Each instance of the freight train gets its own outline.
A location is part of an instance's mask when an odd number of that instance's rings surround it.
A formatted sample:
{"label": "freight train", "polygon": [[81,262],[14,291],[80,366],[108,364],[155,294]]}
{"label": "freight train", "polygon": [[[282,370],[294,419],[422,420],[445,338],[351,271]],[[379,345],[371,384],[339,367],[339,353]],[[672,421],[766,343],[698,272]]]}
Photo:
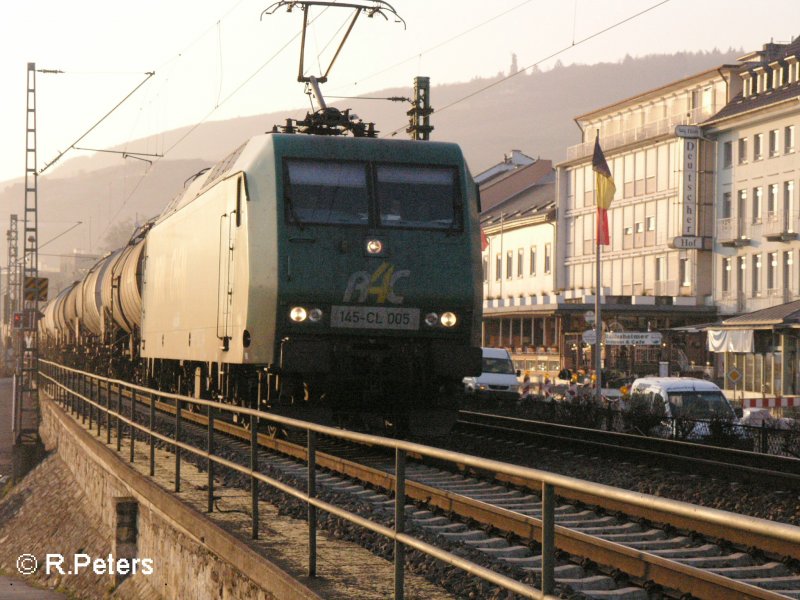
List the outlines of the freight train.
{"label": "freight train", "polygon": [[110,253],[44,307],[40,327],[43,345],[53,356],[108,374],[162,389],[292,415],[367,427],[417,431],[444,425],[454,416],[465,376],[480,374],[481,273],[480,268],[479,195],[459,147],[455,144],[355,137],[270,133],[252,138],[212,168],[198,174],[158,217],[136,232],[128,245]]}

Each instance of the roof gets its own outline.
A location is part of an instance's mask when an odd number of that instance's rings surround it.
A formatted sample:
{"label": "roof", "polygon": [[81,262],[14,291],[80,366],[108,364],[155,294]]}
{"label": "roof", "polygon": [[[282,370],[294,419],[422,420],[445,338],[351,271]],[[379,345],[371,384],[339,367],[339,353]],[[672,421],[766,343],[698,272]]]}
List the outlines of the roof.
{"label": "roof", "polygon": [[480,186],[481,202],[484,212],[534,186],[541,183],[545,183],[549,180],[555,179],[551,160],[539,159],[531,164],[514,169],[494,178]]}
{"label": "roof", "polygon": [[800,98],[800,81],[785,85],[777,90],[770,90],[764,93],[744,97],[742,91],[735,97],[724,107],[719,112],[703,123],[703,125],[710,125],[719,121],[759,109],[764,108],[797,98]]}
{"label": "roof", "polygon": [[727,319],[722,321],[722,328],[740,328],[744,326],[767,326],[800,324],[800,300],[795,301],[748,313]]}
{"label": "roof", "polygon": [[555,174],[551,171],[536,184],[525,188],[488,209],[483,211],[480,216],[481,226],[499,224],[502,220],[506,223],[538,216],[546,218],[548,214],[554,211],[556,203],[555,192]]}
{"label": "roof", "polygon": [[504,155],[504,161],[497,164],[483,171],[474,177],[474,181],[481,187],[486,186],[495,180],[500,178],[508,173],[529,165],[537,161],[538,159],[533,158],[523,153],[519,150],[514,149]]}
{"label": "roof", "polygon": [[[702,124],[709,125],[742,114],[768,107],[800,97],[800,81],[794,81],[776,89],[770,89],[764,92],[749,95],[745,97],[743,91],[738,94],[716,114]],[[772,64],[779,62],[785,66],[788,58],[800,58],[800,35],[788,44],[765,44],[764,50],[751,53],[742,58],[743,62],[739,68],[739,75],[761,68],[770,69]]]}
{"label": "roof", "polygon": [[703,379],[687,377],[646,377],[636,379],[631,385],[631,387],[650,386],[660,387],[668,391],[692,390],[701,391],[715,391],[719,390],[718,386],[712,382]]}
{"label": "roof", "polygon": [[587,121],[599,115],[619,109],[626,105],[639,103],[653,96],[658,96],[664,94],[668,89],[685,87],[694,81],[707,79],[716,75],[722,77],[718,70],[730,68],[736,69],[736,65],[726,65],[728,64],[706,70],[640,93],[577,116],[575,121]]}

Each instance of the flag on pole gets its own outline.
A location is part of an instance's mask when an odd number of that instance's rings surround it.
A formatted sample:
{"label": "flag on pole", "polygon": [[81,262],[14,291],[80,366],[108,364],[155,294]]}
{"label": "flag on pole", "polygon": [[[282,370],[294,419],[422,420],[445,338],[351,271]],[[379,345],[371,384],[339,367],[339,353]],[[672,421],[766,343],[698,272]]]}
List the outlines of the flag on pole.
{"label": "flag on pole", "polygon": [[489,246],[489,243],[488,238],[484,230],[481,227],[481,251],[485,251]]}
{"label": "flag on pole", "polygon": [[597,245],[610,245],[610,240],[608,222],[608,211],[614,196],[616,189],[611,173],[599,143],[599,131],[595,141],[594,152],[592,162],[592,168],[595,173],[595,192],[597,207]]}

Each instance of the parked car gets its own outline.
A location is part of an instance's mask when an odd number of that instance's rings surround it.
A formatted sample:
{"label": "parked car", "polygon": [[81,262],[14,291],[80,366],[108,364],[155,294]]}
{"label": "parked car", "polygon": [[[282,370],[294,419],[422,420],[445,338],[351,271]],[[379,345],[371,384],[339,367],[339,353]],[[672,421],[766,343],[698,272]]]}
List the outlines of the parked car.
{"label": "parked car", "polygon": [[622,410],[631,411],[649,412],[655,420],[663,419],[661,427],[677,428],[680,423],[684,432],[678,437],[697,438],[709,436],[711,422],[727,422],[733,424],[738,423],[736,411],[716,384],[702,379],[678,377],[647,377],[637,379],[631,384],[630,395]]}
{"label": "parked car", "polygon": [[463,381],[466,393],[478,397],[499,400],[519,400],[520,394],[518,377],[521,372],[515,369],[510,354],[506,349],[498,348],[482,348],[482,373],[477,377],[465,377]]}

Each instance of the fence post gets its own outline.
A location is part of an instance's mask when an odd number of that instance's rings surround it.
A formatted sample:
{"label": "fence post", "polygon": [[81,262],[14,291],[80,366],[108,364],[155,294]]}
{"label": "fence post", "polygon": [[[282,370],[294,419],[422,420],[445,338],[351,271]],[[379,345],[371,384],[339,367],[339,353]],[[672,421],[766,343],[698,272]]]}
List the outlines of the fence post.
{"label": "fence post", "polygon": [[207,463],[208,482],[207,489],[207,512],[213,512],[214,470],[214,461],[210,458],[213,453],[214,442],[213,438],[214,434],[214,416],[212,408],[209,405],[208,410],[207,449],[209,456]]}
{"label": "fence post", "polygon": [[760,450],[762,454],[767,454],[768,450],[768,434],[765,420],[762,420],[761,429]]}
{"label": "fence post", "polygon": [[129,461],[133,464],[135,456],[135,435],[136,431],[135,422],[135,413],[136,393],[135,389],[131,389],[130,410],[130,417],[131,421],[130,430],[130,444]]}
{"label": "fence post", "polygon": [[[258,481],[254,476],[251,476],[251,491],[252,513],[252,539],[258,539],[259,533]],[[258,423],[256,415],[251,415],[250,420],[251,440],[250,467],[251,471],[257,471],[258,467],[257,450],[257,435]]]}
{"label": "fence post", "polygon": [[180,478],[181,456],[181,449],[179,445],[181,429],[182,408],[180,399],[176,398],[175,405],[176,408],[175,417],[175,484],[174,489],[176,493],[180,492]]}
{"label": "fence post", "polygon": [[[309,498],[316,498],[316,475],[315,471],[316,467],[316,439],[314,431],[308,429],[307,445],[308,459],[307,464],[308,468],[307,475],[307,489]],[[308,508],[309,548],[309,562],[308,573],[309,577],[316,577],[316,542],[317,516],[316,507],[309,503]]]}
{"label": "fence post", "polygon": [[100,437],[101,429],[101,412],[102,400],[101,381],[98,376],[96,383],[96,398],[95,400],[98,406],[96,412],[97,425],[97,429],[96,436]]}
{"label": "fence post", "polygon": [[111,381],[107,379],[106,384],[106,404],[105,402],[106,410],[106,444],[110,446],[111,440]]}
{"label": "fence post", "polygon": [[117,451],[121,453],[122,426],[122,422],[121,418],[122,414],[122,387],[119,382],[117,385],[117,416],[116,420],[117,430]]}
{"label": "fence post", "polygon": [[75,374],[72,372],[67,372],[67,381],[69,389],[68,398],[68,403],[71,414],[76,414],[76,408],[74,391],[75,389]]}
{"label": "fence post", "polygon": [[552,485],[547,483],[542,483],[542,490],[542,594],[552,594],[554,591],[554,561],[555,557],[554,552],[554,489]]}
{"label": "fence post", "polygon": [[90,376],[86,375],[86,387],[88,387],[88,391],[85,391],[85,396],[87,397],[86,404],[88,412],[88,426],[90,433],[93,426],[94,411],[91,403],[93,392],[93,385],[94,383]]}
{"label": "fence post", "polygon": [[152,392],[149,396],[149,470],[149,474],[151,477],[155,475],[155,450],[154,446],[155,442],[155,437],[153,433],[155,422],[155,400]]}
{"label": "fence post", "polygon": [[[406,455],[404,450],[397,447],[395,461],[395,534],[404,533],[405,489],[405,473]],[[396,600],[402,600],[404,596],[404,546],[395,538],[394,545],[394,596]]]}
{"label": "fence post", "polygon": [[87,378],[84,373],[81,378],[82,383],[81,390],[81,394],[82,398],[81,403],[81,414],[82,424],[86,424],[86,413],[87,411],[86,402],[83,398],[87,397]]}

